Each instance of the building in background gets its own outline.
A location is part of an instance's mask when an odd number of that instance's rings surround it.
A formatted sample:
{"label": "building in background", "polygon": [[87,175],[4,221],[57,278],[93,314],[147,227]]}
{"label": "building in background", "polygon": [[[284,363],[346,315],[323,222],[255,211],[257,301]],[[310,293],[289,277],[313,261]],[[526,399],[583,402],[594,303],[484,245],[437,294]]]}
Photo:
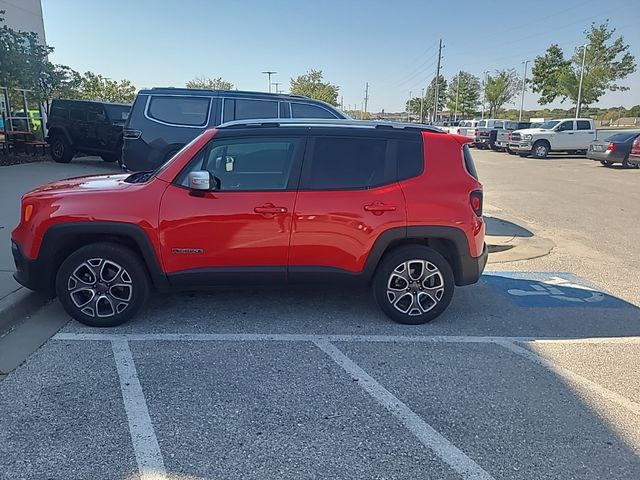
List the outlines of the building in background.
{"label": "building in background", "polygon": [[44,45],[46,41],[41,0],[0,0],[0,11],[4,11],[5,24],[12,29],[37,33],[40,40]]}
{"label": "building in background", "polygon": [[[14,89],[10,92],[5,86],[0,85],[0,131],[11,130],[26,130],[37,134],[38,138],[44,138],[44,119],[42,106],[29,100],[29,90]],[[41,0],[0,0],[0,10],[5,12],[1,15],[5,18],[3,24],[12,29],[37,33],[40,43],[46,44],[46,40]]]}

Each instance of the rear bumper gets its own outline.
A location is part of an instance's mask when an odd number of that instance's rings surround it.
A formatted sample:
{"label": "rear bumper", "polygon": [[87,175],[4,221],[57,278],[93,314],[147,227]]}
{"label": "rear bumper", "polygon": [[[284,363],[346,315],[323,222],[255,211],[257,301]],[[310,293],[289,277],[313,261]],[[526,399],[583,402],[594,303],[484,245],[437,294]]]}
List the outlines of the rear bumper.
{"label": "rear bumper", "polygon": [[488,246],[485,244],[481,255],[477,257],[467,256],[462,256],[460,259],[460,264],[461,270],[456,283],[458,286],[462,286],[477,283],[485,268],[488,258]]}

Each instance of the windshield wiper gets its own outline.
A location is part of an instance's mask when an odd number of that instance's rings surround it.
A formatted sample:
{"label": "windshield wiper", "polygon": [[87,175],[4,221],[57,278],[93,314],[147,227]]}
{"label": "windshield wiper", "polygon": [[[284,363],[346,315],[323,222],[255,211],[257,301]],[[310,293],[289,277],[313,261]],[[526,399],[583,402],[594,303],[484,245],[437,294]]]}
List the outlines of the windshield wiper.
{"label": "windshield wiper", "polygon": [[125,182],[135,184],[139,183],[143,183],[149,180],[154,174],[156,170],[150,170],[148,171],[143,171],[134,173],[125,179]]}

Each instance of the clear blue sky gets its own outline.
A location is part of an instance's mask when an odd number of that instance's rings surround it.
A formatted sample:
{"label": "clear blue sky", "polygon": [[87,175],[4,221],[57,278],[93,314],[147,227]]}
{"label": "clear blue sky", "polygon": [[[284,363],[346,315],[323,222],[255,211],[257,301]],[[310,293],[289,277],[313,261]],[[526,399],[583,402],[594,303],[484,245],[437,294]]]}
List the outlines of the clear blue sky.
{"label": "clear blue sky", "polygon": [[[631,51],[640,65],[640,6],[637,0],[581,0],[516,2],[512,1],[342,0],[305,1],[283,0],[42,0],[47,41],[56,49],[51,59],[82,72],[90,70],[113,79],[129,79],[139,88],[158,86],[181,86],[196,75],[220,76],[245,90],[267,90],[267,79],[260,71],[274,70],[279,73],[272,78],[288,91],[290,78],[313,68],[323,70],[326,79],[340,86],[345,106],[362,103],[366,81],[370,84],[369,111],[402,111],[410,90],[417,93],[434,75],[438,39],[442,37],[445,45],[442,73],[450,79],[460,68],[481,76],[484,70],[515,68],[521,76],[522,61],[543,53],[550,43],[557,43],[570,53],[583,42],[583,32],[592,23],[608,19],[631,46]],[[631,91],[607,93],[601,100],[599,106],[640,105],[640,73],[636,72],[624,81]],[[524,108],[535,108],[537,98],[529,91]]]}

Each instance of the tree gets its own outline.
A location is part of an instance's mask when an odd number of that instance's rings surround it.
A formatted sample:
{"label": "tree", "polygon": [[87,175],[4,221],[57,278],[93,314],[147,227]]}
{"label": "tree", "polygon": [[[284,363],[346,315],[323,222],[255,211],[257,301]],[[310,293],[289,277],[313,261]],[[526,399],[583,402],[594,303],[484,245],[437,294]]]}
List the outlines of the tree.
{"label": "tree", "polygon": [[446,106],[449,111],[455,113],[456,107],[456,93],[457,95],[457,109],[460,116],[465,117],[473,116],[477,110],[480,102],[481,90],[480,82],[479,78],[465,71],[460,71],[453,77],[449,83],[449,87],[446,93]]}
{"label": "tree", "polygon": [[77,98],[91,100],[97,100],[121,103],[132,103],[135,97],[136,89],[129,80],[114,81],[92,72],[86,72],[80,78],[79,86],[77,94]]}
{"label": "tree", "polygon": [[[595,103],[608,91],[626,91],[629,87],[616,83],[636,71],[636,60],[629,51],[629,47],[621,36],[613,39],[615,28],[610,28],[608,21],[600,25],[592,24],[591,29],[585,33],[587,47],[584,68],[584,75],[581,100],[581,107]],[[541,94],[539,104],[544,105],[552,102],[559,98],[562,103],[568,99],[575,105],[577,101],[584,50],[582,46],[576,48],[572,57],[567,60],[559,46],[554,44],[549,47],[544,55],[536,57],[532,71],[533,91]]]}
{"label": "tree", "polygon": [[200,89],[230,90],[234,89],[236,87],[233,83],[226,81],[221,77],[216,78],[204,77],[197,76],[193,79],[187,82],[186,85],[187,88]]}
{"label": "tree", "polygon": [[323,82],[323,75],[321,70],[314,70],[312,69],[308,72],[295,78],[291,78],[290,83],[290,93],[293,95],[303,95],[308,97],[326,102],[332,105],[337,106],[339,87],[328,82]]}
{"label": "tree", "polygon": [[[434,77],[425,91],[423,114],[422,123],[426,118],[430,118],[436,120],[434,116],[434,110],[436,94],[436,77]],[[439,75],[437,80],[438,82],[438,100],[437,111],[440,112],[444,110],[446,103],[446,98],[447,82],[443,75]],[[419,114],[419,108],[417,113]]]}
{"label": "tree", "polygon": [[511,102],[521,86],[521,81],[513,69],[496,71],[496,76],[487,76],[487,82],[485,86],[485,99],[489,106],[489,117],[496,117],[501,109],[504,105]]}

